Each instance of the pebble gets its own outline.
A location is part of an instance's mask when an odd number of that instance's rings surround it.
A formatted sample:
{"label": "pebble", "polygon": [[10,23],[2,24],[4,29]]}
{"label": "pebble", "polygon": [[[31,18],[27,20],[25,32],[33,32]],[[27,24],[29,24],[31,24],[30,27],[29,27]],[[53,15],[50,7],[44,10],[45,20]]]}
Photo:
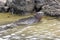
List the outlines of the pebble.
{"label": "pebble", "polygon": [[13,24],[8,24],[5,26],[9,26]]}
{"label": "pebble", "polygon": [[53,24],[54,27],[56,24]]}
{"label": "pebble", "polygon": [[8,36],[4,36],[3,38],[8,38],[12,36],[10,35],[6,35]]}
{"label": "pebble", "polygon": [[20,36],[15,36],[17,35],[11,37],[14,39],[20,39]]}
{"label": "pebble", "polygon": [[0,40],[3,40],[1,37]]}
{"label": "pebble", "polygon": [[8,40],[10,39],[6,39],[0,38],[0,40]]}
{"label": "pebble", "polygon": [[23,36],[25,36],[25,34],[20,34]]}
{"label": "pebble", "polygon": [[49,30],[53,30],[55,29],[51,29]]}
{"label": "pebble", "polygon": [[38,40],[38,38],[30,38],[30,40]]}
{"label": "pebble", "polygon": [[29,37],[25,37],[28,38],[32,38],[34,36],[27,36]]}
{"label": "pebble", "polygon": [[12,34],[10,35],[14,35],[16,34]]}
{"label": "pebble", "polygon": [[55,38],[54,40],[60,40],[59,38]]}

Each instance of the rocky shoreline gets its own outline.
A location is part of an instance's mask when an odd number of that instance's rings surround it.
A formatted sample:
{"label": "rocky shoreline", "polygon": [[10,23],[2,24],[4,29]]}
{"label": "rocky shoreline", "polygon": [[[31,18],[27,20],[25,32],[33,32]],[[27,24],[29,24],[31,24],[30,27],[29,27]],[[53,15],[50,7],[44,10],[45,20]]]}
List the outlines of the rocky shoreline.
{"label": "rocky shoreline", "polygon": [[[56,33],[56,32],[59,33],[60,32],[60,29],[57,28],[57,26],[56,26],[58,24],[58,25],[60,27],[59,25],[60,25],[59,21],[56,21],[56,20],[58,20],[58,19],[49,20],[51,21],[43,20],[44,22],[42,23],[42,26],[40,25],[39,26],[36,31],[38,30],[38,32],[42,32],[40,31],[41,28],[39,28],[39,27],[42,27],[43,28],[44,25],[45,28],[47,28],[46,30],[50,28],[50,25],[53,28],[53,26],[52,25],[54,25],[54,28],[56,28],[56,31],[52,29],[52,33],[48,31],[43,31],[43,33],[46,32],[47,32],[46,35],[42,34],[41,35],[38,35],[36,34],[37,32],[34,32],[36,28],[36,26],[35,29],[30,29],[30,30],[34,30],[31,34],[34,34],[35,35],[25,36],[25,34],[22,34],[23,31],[25,31],[26,29],[28,30],[31,27],[33,28],[32,26],[29,26],[35,23],[37,23],[40,22],[43,17],[43,16],[47,15],[45,16],[60,17],[60,2],[58,0],[25,0],[25,1],[24,0],[18,0],[16,1],[16,0],[13,0],[13,1],[11,0],[11,5],[10,5],[10,1],[8,0],[9,3],[7,5],[3,5],[3,4],[6,4],[4,2],[1,7],[0,10],[2,10],[2,12],[11,12],[13,14],[17,13],[17,14],[19,13],[21,14],[24,15],[25,13],[29,13],[30,12],[32,13],[34,12],[36,15],[33,15],[32,17],[24,18],[24,19],[20,19],[12,23],[9,24],[3,25],[0,26],[0,40],[60,40],[60,36],[57,36],[55,34],[53,34],[55,32]],[[20,29],[20,28],[15,28],[15,27],[21,26],[21,25],[24,25],[24,26],[22,26],[22,28]],[[14,30],[14,32],[11,33],[8,33],[12,31],[11,29],[15,28]],[[43,23],[46,23],[43,25]],[[5,7],[7,7],[6,9]],[[46,25],[47,27],[45,27]],[[49,28],[47,28],[48,26]],[[17,6],[17,5],[19,5]],[[2,6],[4,6],[2,7]],[[9,10],[7,11],[7,10]],[[51,22],[53,22],[51,23]],[[53,31],[55,31],[53,32]],[[3,9],[3,10],[2,9]],[[4,11],[3,10],[4,10]],[[6,11],[5,10],[6,10]],[[54,20],[55,20],[55,21]],[[39,23],[40,24],[40,23]],[[50,23],[50,24],[49,24]],[[9,29],[10,29],[10,30]],[[31,31],[30,31],[31,32]],[[26,33],[26,32],[25,32]],[[35,34],[34,34],[35,33]]]}
{"label": "rocky shoreline", "polygon": [[[23,15],[36,12],[42,11],[46,14],[50,15],[51,16],[56,16],[54,17],[59,16],[60,16],[60,12],[59,14],[60,11],[58,11],[60,8],[60,4],[59,0],[24,0],[26,1],[22,0],[18,1],[20,0],[15,1],[17,0],[12,0],[8,1],[10,0],[5,0],[5,4],[4,2],[0,4],[2,5],[0,9],[2,11],[6,10],[4,11],[9,12],[13,14],[19,14]],[[2,2],[2,1],[1,0],[1,2]],[[48,5],[48,6],[47,7],[47,5]],[[46,10],[48,11],[45,11]]]}

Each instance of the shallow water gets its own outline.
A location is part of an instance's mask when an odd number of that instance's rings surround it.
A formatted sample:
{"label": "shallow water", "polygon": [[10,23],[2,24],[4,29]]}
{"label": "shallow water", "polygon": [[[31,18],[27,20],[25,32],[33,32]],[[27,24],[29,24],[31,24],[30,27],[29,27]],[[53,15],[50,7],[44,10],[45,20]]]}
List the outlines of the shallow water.
{"label": "shallow water", "polygon": [[[38,23],[28,26],[19,26],[12,29],[10,29],[0,32],[0,39],[4,38],[2,39],[4,40],[10,40],[8,39],[13,40],[60,40],[60,18],[55,19],[57,18],[53,17],[50,17],[47,16],[43,17],[41,21]],[[26,16],[22,17],[24,16],[19,16],[8,14],[0,14],[0,25],[7,23],[7,24],[11,22],[13,22],[17,20],[25,17],[29,17],[30,16]],[[3,16],[4,15],[6,16]],[[9,16],[9,17],[8,18],[8,16]],[[5,19],[5,20],[4,21],[4,19]],[[16,38],[18,39],[15,39]]]}

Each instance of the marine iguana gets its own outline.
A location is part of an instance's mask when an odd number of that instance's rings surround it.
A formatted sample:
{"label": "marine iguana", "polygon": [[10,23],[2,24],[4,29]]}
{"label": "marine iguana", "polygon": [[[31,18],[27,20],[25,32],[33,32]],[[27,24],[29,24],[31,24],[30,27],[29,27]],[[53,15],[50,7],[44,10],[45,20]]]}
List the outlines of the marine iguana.
{"label": "marine iguana", "polygon": [[42,18],[44,14],[43,12],[37,12],[35,16],[34,14],[34,16],[22,19],[19,19],[19,20],[12,23],[0,26],[0,31],[10,29],[18,26],[25,25],[32,25],[32,24],[40,22],[40,21]]}

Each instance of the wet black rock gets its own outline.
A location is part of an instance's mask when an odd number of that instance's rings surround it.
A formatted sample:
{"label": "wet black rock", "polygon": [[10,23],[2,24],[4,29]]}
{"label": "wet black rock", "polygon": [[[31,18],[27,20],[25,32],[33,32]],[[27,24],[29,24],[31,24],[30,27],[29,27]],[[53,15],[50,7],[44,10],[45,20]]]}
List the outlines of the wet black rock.
{"label": "wet black rock", "polygon": [[0,0],[0,12],[7,12],[9,10],[6,10],[10,7],[6,6],[6,4],[7,0],[1,1],[3,0]]}
{"label": "wet black rock", "polygon": [[0,1],[0,12],[4,11],[3,10],[4,3]]}
{"label": "wet black rock", "polygon": [[[36,12],[40,12],[38,11],[45,10],[42,12],[46,12],[44,13],[51,16],[60,16],[60,12],[59,14],[60,10],[59,12],[60,8],[60,4],[59,0],[6,0],[5,4],[4,2],[0,2],[0,12],[4,12],[8,11],[12,13],[12,14],[16,14],[27,15],[30,13],[35,11]],[[45,6],[48,5],[50,6]]]}
{"label": "wet black rock", "polygon": [[50,2],[46,3],[50,6],[52,6],[58,9],[60,9],[60,2],[59,4],[58,0],[50,0]]}
{"label": "wet black rock", "polygon": [[34,0],[35,2],[35,9],[37,12],[41,10],[42,6],[46,4],[46,0]]}
{"label": "wet black rock", "polygon": [[58,9],[60,9],[60,3],[56,0],[34,0],[35,2],[35,9],[37,12],[43,9],[41,8],[45,5],[53,6],[54,7]]}
{"label": "wet black rock", "polygon": [[47,5],[43,6],[43,10],[42,8],[43,12],[45,12],[45,15],[54,16],[55,17],[59,17],[60,15],[60,9],[58,9],[52,6]]}
{"label": "wet black rock", "polygon": [[[11,5],[8,5],[16,11],[17,10],[23,11],[24,13],[27,13],[27,12],[32,12],[34,7],[34,0],[14,0],[12,1]],[[15,10],[15,9],[17,9]],[[20,13],[20,12],[19,13]]]}

